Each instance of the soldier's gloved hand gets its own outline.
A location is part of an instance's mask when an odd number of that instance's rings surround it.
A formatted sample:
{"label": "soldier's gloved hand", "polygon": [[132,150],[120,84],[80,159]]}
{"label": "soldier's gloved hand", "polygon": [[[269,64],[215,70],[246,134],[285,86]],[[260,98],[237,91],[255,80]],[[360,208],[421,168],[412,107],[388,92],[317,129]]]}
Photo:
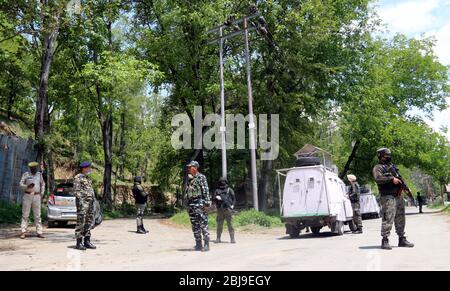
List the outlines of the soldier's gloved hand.
{"label": "soldier's gloved hand", "polygon": [[233,205],[231,205],[231,209],[234,209],[235,206]]}

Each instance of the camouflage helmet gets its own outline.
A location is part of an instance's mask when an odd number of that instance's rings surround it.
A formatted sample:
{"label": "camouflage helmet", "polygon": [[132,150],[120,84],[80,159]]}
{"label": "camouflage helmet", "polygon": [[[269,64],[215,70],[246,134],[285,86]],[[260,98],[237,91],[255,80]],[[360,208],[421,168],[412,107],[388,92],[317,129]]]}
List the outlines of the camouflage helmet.
{"label": "camouflage helmet", "polygon": [[187,165],[188,169],[190,167],[194,167],[198,169],[200,167],[198,162],[196,161],[192,161],[188,164]]}
{"label": "camouflage helmet", "polygon": [[142,177],[138,176],[137,175],[134,179],[134,182],[137,183],[142,183]]}
{"label": "camouflage helmet", "polygon": [[383,156],[387,155],[391,156],[391,150],[387,148],[381,148],[377,150],[377,156],[380,160]]}
{"label": "camouflage helmet", "polygon": [[221,184],[225,184],[228,185],[228,179],[224,177],[222,177],[219,179],[219,183]]}

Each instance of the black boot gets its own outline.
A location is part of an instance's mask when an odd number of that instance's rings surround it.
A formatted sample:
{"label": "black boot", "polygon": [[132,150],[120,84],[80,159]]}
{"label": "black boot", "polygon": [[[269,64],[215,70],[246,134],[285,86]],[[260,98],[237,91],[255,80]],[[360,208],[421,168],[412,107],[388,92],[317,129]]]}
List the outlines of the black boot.
{"label": "black boot", "polygon": [[230,242],[233,244],[237,243],[236,242],[235,238],[235,234],[234,233],[230,233]]}
{"label": "black boot", "polygon": [[200,239],[199,241],[196,241],[196,246],[193,248],[197,251],[201,251],[203,246],[202,247],[202,243]]}
{"label": "black boot", "polygon": [[84,241],[84,245],[86,249],[96,249],[96,246],[91,243],[90,241],[90,237],[85,237]]}
{"label": "black boot", "polygon": [[390,246],[388,238],[383,238],[382,243],[382,244],[381,248],[385,250],[392,250],[392,247]]}
{"label": "black boot", "polygon": [[411,243],[405,238],[407,237],[401,237],[400,236],[399,241],[398,247],[402,247],[413,248],[414,246],[415,245]]}
{"label": "black boot", "polygon": [[142,226],[138,226],[137,229],[137,234],[144,234],[147,232],[144,231]]}
{"label": "black boot", "polygon": [[76,246],[75,249],[80,250],[84,250],[82,251],[86,250],[86,248],[83,244],[82,241],[84,240],[81,238],[77,238],[76,242]]}
{"label": "black boot", "polygon": [[217,236],[216,241],[215,239],[214,243],[221,243],[221,234],[218,233]]}
{"label": "black boot", "polygon": [[149,233],[150,232],[146,230],[143,224],[141,227],[145,234]]}
{"label": "black boot", "polygon": [[202,252],[208,252],[210,250],[209,245],[209,240],[205,240],[204,242],[204,246],[202,250]]}
{"label": "black boot", "polygon": [[362,234],[363,232],[361,228],[359,228],[357,229],[351,233],[355,234]]}

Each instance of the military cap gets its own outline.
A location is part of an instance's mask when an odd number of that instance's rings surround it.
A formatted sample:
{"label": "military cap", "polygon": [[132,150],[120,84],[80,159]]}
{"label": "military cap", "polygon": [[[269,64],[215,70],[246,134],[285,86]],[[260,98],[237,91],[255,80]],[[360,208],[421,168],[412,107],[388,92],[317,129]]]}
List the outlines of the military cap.
{"label": "military cap", "polygon": [[134,182],[137,183],[142,183],[142,177],[138,176],[137,175],[134,179]]}
{"label": "military cap", "polygon": [[32,168],[33,167],[38,167],[39,165],[39,163],[35,162],[30,162],[28,165],[28,167]]}
{"label": "military cap", "polygon": [[82,169],[83,168],[91,167],[92,164],[89,162],[82,162],[79,167]]}

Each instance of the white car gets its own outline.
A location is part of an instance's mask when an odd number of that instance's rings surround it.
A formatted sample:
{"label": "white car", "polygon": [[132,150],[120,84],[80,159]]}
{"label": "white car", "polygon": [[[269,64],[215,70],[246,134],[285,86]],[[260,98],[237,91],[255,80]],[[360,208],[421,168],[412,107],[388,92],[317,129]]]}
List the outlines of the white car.
{"label": "white car", "polygon": [[56,224],[63,226],[67,225],[71,221],[76,222],[77,218],[76,199],[73,192],[73,182],[58,183],[55,189],[48,199],[47,207],[48,225],[49,227],[53,227]]}

